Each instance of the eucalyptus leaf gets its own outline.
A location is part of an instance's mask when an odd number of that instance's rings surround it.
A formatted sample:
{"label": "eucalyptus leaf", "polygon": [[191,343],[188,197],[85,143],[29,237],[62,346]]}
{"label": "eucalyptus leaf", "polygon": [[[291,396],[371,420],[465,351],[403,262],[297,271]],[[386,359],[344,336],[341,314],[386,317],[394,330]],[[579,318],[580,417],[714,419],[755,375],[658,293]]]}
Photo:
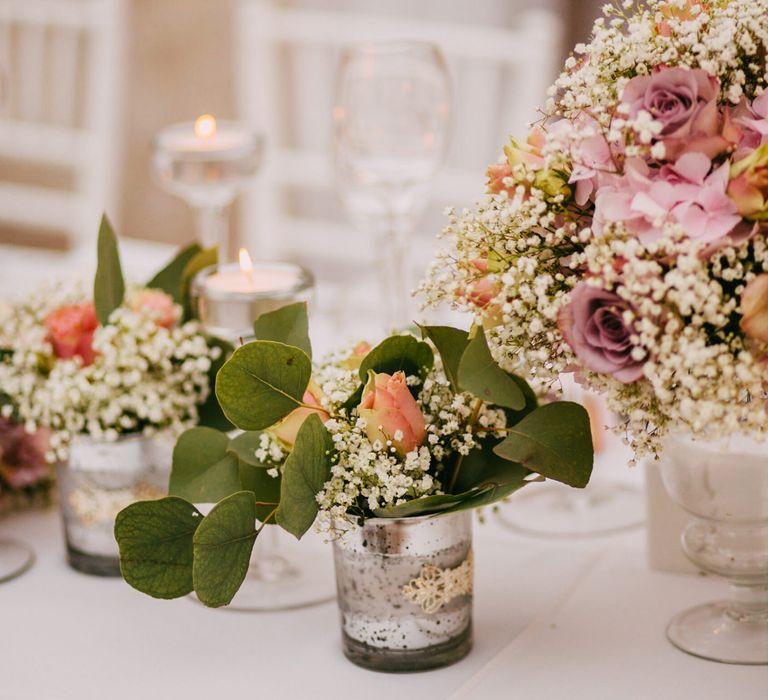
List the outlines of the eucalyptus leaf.
{"label": "eucalyptus leaf", "polygon": [[497,455],[507,460],[519,463],[545,477],[579,488],[585,487],[589,480],[593,465],[593,448],[588,414],[582,406],[572,402],[554,402],[537,408],[508,430],[507,437],[493,449]]}
{"label": "eucalyptus leaf", "polygon": [[216,376],[234,350],[232,344],[222,339],[211,336],[207,336],[206,340],[209,348],[219,347],[220,351],[219,357],[211,362],[211,366],[208,371],[209,385],[211,389],[205,401],[198,406],[198,424],[227,432],[231,431],[235,426],[226,418],[216,397],[214,389]]}
{"label": "eucalyptus leaf", "polygon": [[220,370],[216,379],[216,395],[226,417],[237,427],[244,430],[262,430],[275,424],[293,410],[301,403],[311,375],[311,361],[303,350],[273,341],[254,341],[238,348]]}
{"label": "eucalyptus leaf", "polygon": [[261,446],[261,437],[264,431],[244,431],[231,438],[227,447],[227,452],[237,458],[241,461],[251,465],[259,467],[263,466],[262,462],[256,458],[255,453]]}
{"label": "eucalyptus leaf", "polygon": [[508,408],[503,408],[507,421],[507,425],[511,426],[515,424],[538,407],[538,399],[535,393],[527,381],[517,375],[507,373],[510,378],[517,384],[523,394],[525,402],[524,408],[518,411]]}
{"label": "eucalyptus leaf", "polygon": [[169,497],[158,500],[135,502],[117,514],[114,530],[115,537],[119,546],[121,571],[124,579],[134,588],[153,597],[167,599],[180,597],[189,594],[193,589],[193,537],[203,518],[201,513],[191,504],[177,497]]}
{"label": "eucalyptus leaf", "polygon": [[210,607],[220,607],[230,602],[244,580],[257,534],[255,527],[256,514],[253,494],[247,490],[233,494],[218,503],[203,520],[193,537],[193,575],[194,589],[201,602]]}
{"label": "eucalyptus leaf", "polygon": [[374,510],[373,514],[377,517],[384,518],[401,518],[446,513],[459,506],[468,499],[481,494],[491,487],[477,487],[465,493],[453,494],[441,494],[421,497],[396,505]]}
{"label": "eucalyptus leaf", "polygon": [[314,413],[306,418],[299,429],[293,449],[285,461],[282,477],[280,508],[277,514],[277,522],[284,529],[300,539],[313,523],[318,511],[318,506],[315,496],[319,493],[330,476],[333,450],[333,442],[329,433],[318,415]]}
{"label": "eucalyptus leaf", "polygon": [[241,461],[239,467],[240,480],[242,489],[252,492],[256,506],[256,518],[263,522],[280,502],[282,479],[280,475],[272,477],[268,472],[272,465],[265,465],[257,466]]}
{"label": "eucalyptus leaf", "polygon": [[458,372],[461,359],[469,343],[468,332],[448,326],[423,326],[421,329],[423,337],[428,338],[434,343],[441,357],[444,371],[454,391],[460,391],[458,380]]}
{"label": "eucalyptus leaf", "polygon": [[106,325],[112,312],[123,302],[125,287],[116,236],[105,213],[102,217],[98,234],[97,251],[97,268],[94,283],[94,303],[97,317],[101,325]]}
{"label": "eucalyptus leaf", "polygon": [[237,457],[228,453],[229,439],[225,433],[206,427],[195,427],[184,432],[177,441],[173,453],[173,464],[170,479],[169,494],[183,498],[194,503],[215,503],[231,494],[241,490]]}
{"label": "eucalyptus leaf", "polygon": [[259,340],[269,340],[279,342],[302,349],[311,359],[312,355],[311,343],[309,336],[309,329],[307,307],[306,302],[298,302],[261,315],[254,323],[254,329],[255,337]]}
{"label": "eucalyptus leaf", "polygon": [[410,335],[391,336],[372,349],[364,358],[359,369],[359,376],[362,382],[367,382],[369,369],[379,373],[393,374],[398,371],[402,371],[407,375],[419,376],[423,380],[431,370],[434,365],[434,356],[431,347],[427,344]]}
{"label": "eucalyptus leaf", "polygon": [[460,388],[489,403],[519,411],[525,408],[526,402],[525,396],[515,380],[497,365],[491,354],[483,331],[479,329],[472,340],[468,344],[460,360],[458,371],[458,383]]}
{"label": "eucalyptus leaf", "polygon": [[188,261],[183,270],[181,277],[181,290],[183,310],[183,321],[189,320],[195,316],[190,293],[192,282],[197,273],[206,268],[218,264],[218,247],[213,247],[208,249],[203,249]]}
{"label": "eucalyptus leaf", "polygon": [[196,242],[179,251],[175,257],[146,284],[147,288],[160,289],[171,296],[177,304],[183,304],[183,277],[184,271],[189,263],[202,249]]}

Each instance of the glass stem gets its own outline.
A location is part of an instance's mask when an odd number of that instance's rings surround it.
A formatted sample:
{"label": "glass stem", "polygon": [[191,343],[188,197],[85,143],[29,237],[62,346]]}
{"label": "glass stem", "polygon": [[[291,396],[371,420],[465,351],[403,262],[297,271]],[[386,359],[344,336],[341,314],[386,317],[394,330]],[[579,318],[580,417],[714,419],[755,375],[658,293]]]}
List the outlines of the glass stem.
{"label": "glass stem", "polygon": [[729,615],[740,622],[759,623],[768,623],[768,584],[748,585],[730,583]]}
{"label": "glass stem", "polygon": [[412,320],[409,316],[408,303],[410,292],[405,275],[404,267],[407,229],[397,219],[391,208],[388,214],[388,225],[384,235],[380,237],[377,256],[382,299],[385,307],[387,331],[401,330],[407,327]]}
{"label": "glass stem", "polygon": [[218,246],[219,252],[219,264],[229,261],[228,206],[202,206],[197,209],[197,217],[198,237],[201,245],[206,249]]}

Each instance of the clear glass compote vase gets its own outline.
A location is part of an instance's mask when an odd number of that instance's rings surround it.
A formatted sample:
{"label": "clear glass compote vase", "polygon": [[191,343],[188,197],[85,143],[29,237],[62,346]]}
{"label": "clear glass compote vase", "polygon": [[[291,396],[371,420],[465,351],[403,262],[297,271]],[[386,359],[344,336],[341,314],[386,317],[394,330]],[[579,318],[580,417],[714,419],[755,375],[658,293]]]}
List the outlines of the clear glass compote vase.
{"label": "clear glass compote vase", "polygon": [[410,285],[405,275],[405,255],[416,224],[429,200],[430,187],[446,155],[451,117],[451,89],[445,61],[438,47],[427,42],[403,41],[367,43],[348,47],[342,54],[338,69],[335,94],[333,144],[336,188],[352,223],[364,233],[376,239],[377,250],[386,252],[377,256],[383,308],[388,329],[404,327],[412,321],[408,308]]}
{"label": "clear glass compote vase", "polygon": [[13,539],[2,537],[0,540],[0,584],[9,581],[19,576],[25,572],[33,565],[35,558],[34,552],[30,547],[23,543]]}
{"label": "clear glass compote vase", "polygon": [[757,442],[746,436],[736,435],[726,440],[711,442],[693,439],[688,436],[673,436],[666,441],[661,466],[663,483],[673,499],[695,518],[682,534],[682,547],[689,559],[703,571],[725,578],[731,587],[729,599],[699,605],[681,612],[672,619],[667,628],[668,639],[681,650],[702,658],[733,664],[768,664],[768,442]]}

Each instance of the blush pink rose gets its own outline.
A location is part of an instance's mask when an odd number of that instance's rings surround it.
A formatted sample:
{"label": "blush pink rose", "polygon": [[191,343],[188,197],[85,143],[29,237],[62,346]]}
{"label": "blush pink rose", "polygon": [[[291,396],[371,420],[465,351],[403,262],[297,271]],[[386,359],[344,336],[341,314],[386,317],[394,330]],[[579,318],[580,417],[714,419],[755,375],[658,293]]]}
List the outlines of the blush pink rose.
{"label": "blush pink rose", "polygon": [[630,116],[634,118],[643,109],[663,126],[657,139],[665,145],[665,158],[672,161],[685,152],[700,152],[712,159],[727,149],[729,144],[722,134],[722,125],[718,105],[719,81],[704,70],[677,67],[662,69],[650,76],[637,76],[629,81],[623,90],[621,102],[628,107]]}
{"label": "blush pink rose", "polygon": [[311,414],[316,413],[324,423],[331,417],[321,406],[320,400],[323,395],[321,390],[315,382],[311,380],[303,396],[302,402],[310,407],[303,406],[295,409],[268,431],[285,446],[291,448],[295,443],[297,435],[302,424]]}
{"label": "blush pink rose", "polygon": [[768,343],[768,273],[762,273],[748,283],[741,297],[741,310],[742,314],[741,329],[748,336],[764,342]]}
{"label": "blush pink rose", "polygon": [[127,304],[128,308],[135,312],[152,318],[160,327],[171,328],[176,324],[179,318],[179,310],[172,297],[161,290],[155,289],[142,289],[132,294]]}
{"label": "blush pink rose", "polygon": [[366,433],[371,442],[390,440],[401,457],[414,450],[422,444],[426,435],[425,418],[407,386],[405,375],[401,370],[392,375],[370,371],[369,375],[358,410],[361,417],[366,420]]}
{"label": "blush pink rose", "polygon": [[631,340],[634,331],[626,325],[623,315],[629,308],[628,303],[614,293],[580,282],[570,293],[569,303],[561,309],[558,319],[558,326],[565,340],[584,367],[597,373],[610,375],[622,383],[631,384],[642,377],[644,360],[636,360],[632,354],[635,347]]}
{"label": "blush pink rose", "polygon": [[56,358],[67,359],[75,357],[80,357],[84,366],[91,365],[95,358],[95,353],[92,347],[93,336],[98,325],[98,321],[93,303],[89,302],[82,304],[75,304],[61,307],[51,312],[44,320],[44,324],[48,332],[47,340],[51,343]]}

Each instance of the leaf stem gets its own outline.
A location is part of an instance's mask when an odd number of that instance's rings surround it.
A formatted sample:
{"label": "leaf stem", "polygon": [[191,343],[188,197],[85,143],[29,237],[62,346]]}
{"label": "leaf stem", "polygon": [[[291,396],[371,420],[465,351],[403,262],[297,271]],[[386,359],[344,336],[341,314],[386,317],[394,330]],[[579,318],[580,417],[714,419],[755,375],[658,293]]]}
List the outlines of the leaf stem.
{"label": "leaf stem", "polygon": [[270,520],[274,518],[276,514],[279,509],[279,505],[277,505],[264,519],[261,524],[257,529],[255,533],[257,537]]}
{"label": "leaf stem", "polygon": [[[464,459],[464,455],[460,453],[458,456],[455,467],[451,476],[448,488],[448,493],[452,493],[454,488]],[[483,404],[483,399],[477,398],[473,407],[468,423],[468,427],[473,427],[477,421]]]}

